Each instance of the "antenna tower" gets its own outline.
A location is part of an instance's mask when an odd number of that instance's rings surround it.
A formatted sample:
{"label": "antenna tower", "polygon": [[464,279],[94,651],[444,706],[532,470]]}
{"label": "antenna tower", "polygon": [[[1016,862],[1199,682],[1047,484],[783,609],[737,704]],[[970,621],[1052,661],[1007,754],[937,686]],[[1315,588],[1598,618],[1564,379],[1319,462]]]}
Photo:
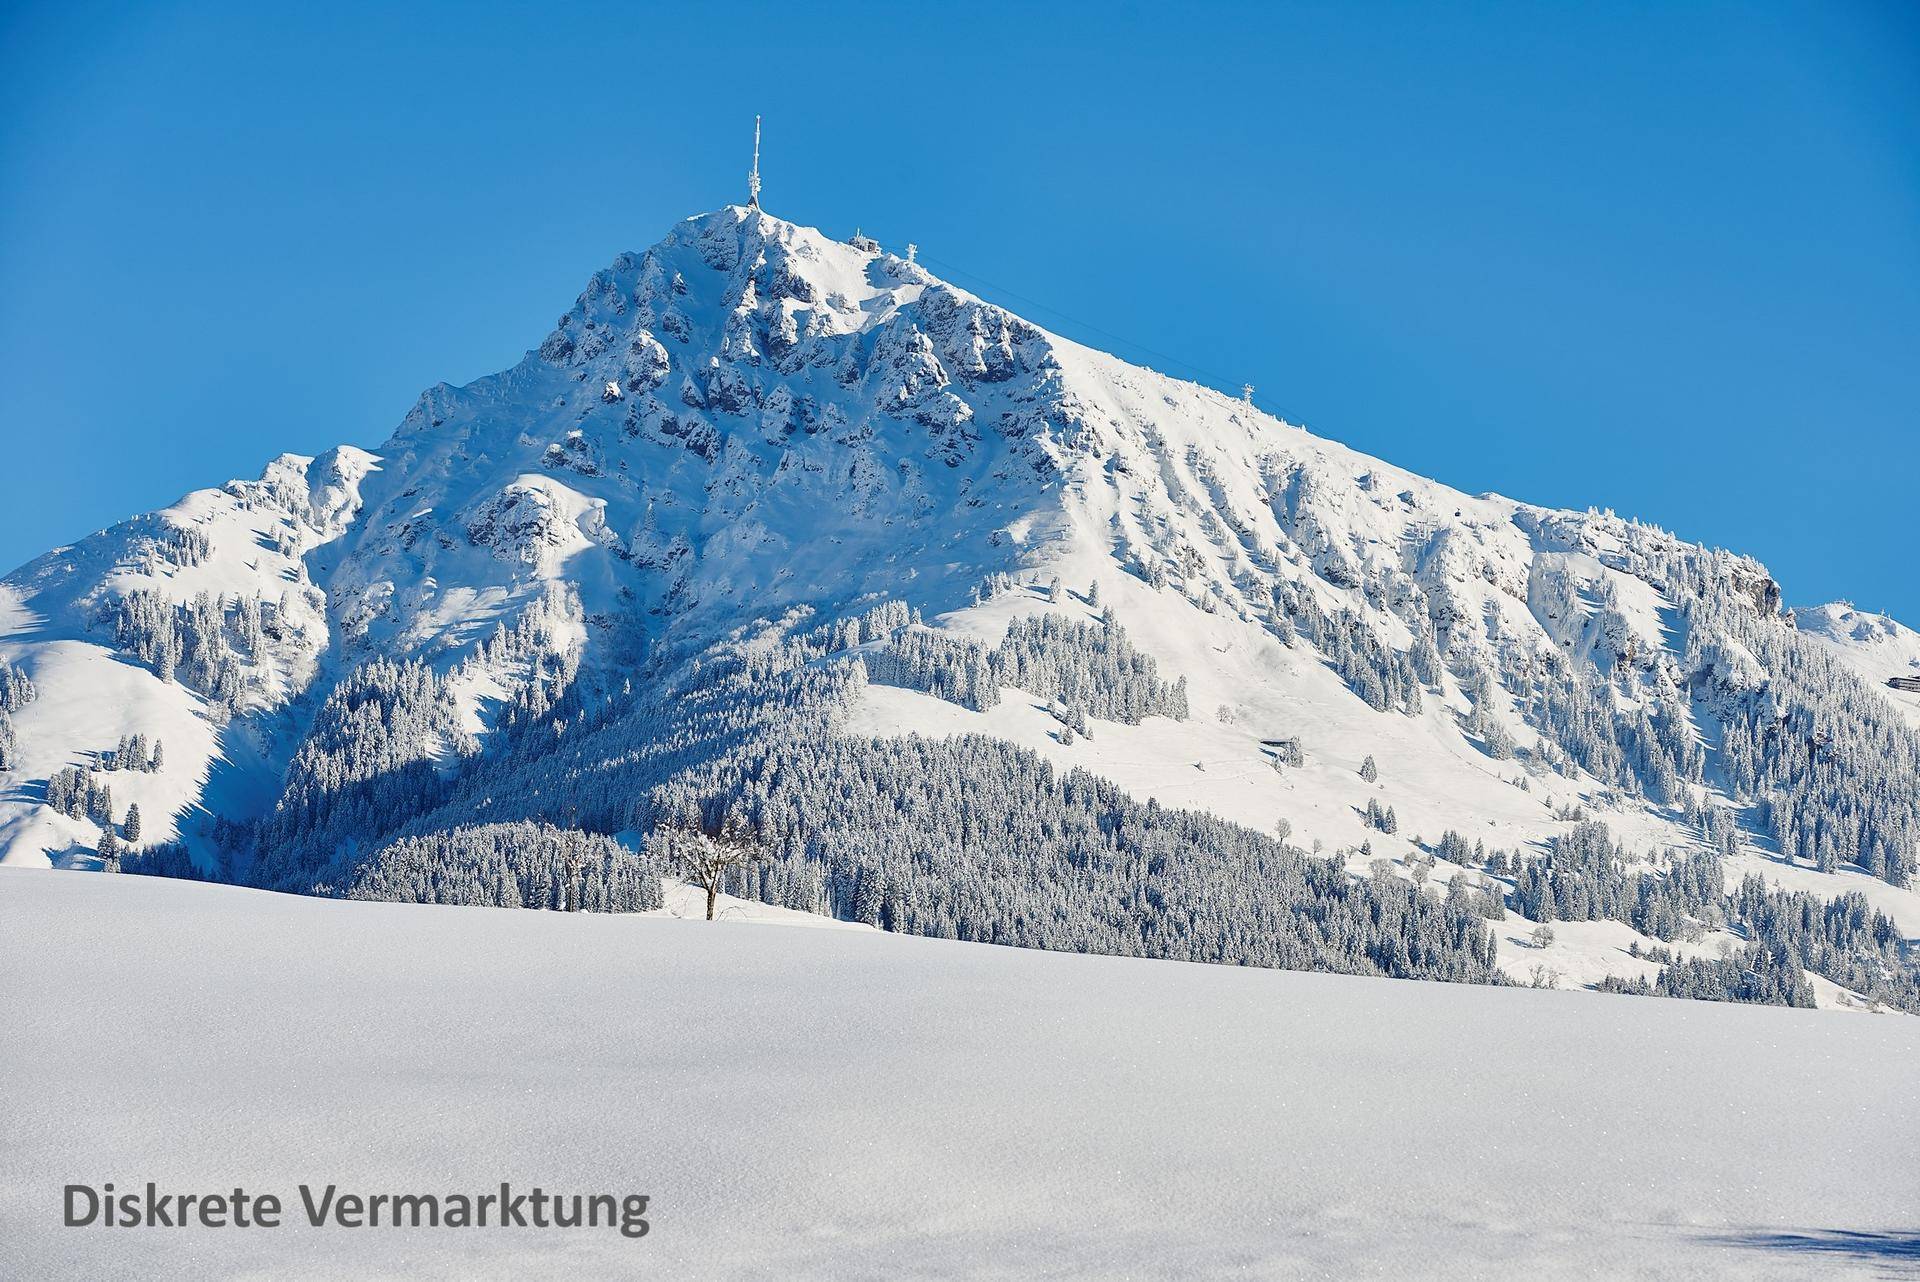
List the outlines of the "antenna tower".
{"label": "antenna tower", "polygon": [[760,147],[761,117],[756,114],[754,137],[753,163],[748,178],[750,197],[750,207],[756,209],[760,207],[759,197],[761,182],[758,165],[758,159]]}

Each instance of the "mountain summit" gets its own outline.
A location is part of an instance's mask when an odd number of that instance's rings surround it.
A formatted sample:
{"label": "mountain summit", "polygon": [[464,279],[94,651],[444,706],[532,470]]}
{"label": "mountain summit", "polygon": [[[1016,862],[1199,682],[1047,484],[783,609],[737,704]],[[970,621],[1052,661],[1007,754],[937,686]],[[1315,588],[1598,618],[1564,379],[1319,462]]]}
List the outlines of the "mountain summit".
{"label": "mountain summit", "polygon": [[1246,403],[1068,341],[874,248],[733,205],[680,223],[654,248],[614,259],[520,363],[467,385],[429,388],[382,447],[276,458],[259,478],[196,494],[36,559],[0,584],[0,852],[7,862],[145,866],[309,892],[545,906],[560,874],[479,833],[525,821],[601,839],[594,906],[623,906],[656,832],[693,817],[756,831],[769,854],[732,888],[750,897],[906,930],[1043,946],[1438,977],[1650,982],[1751,943],[1768,895],[1859,900],[1863,935],[1815,975],[1821,1001],[1903,1000],[1899,936],[1920,932],[1920,736],[1849,636],[1885,649],[1885,630],[1800,632],[1763,566],[1633,521],[1460,493],[1281,422]]}

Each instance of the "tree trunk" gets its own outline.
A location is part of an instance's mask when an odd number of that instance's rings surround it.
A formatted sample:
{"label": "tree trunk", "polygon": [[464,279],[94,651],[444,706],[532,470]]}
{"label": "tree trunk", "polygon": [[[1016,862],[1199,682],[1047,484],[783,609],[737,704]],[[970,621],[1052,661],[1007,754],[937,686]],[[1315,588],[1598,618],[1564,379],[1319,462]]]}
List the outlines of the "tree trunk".
{"label": "tree trunk", "polygon": [[707,893],[706,908],[706,918],[710,921],[715,919],[715,911],[717,896],[717,878],[708,882],[706,889]]}

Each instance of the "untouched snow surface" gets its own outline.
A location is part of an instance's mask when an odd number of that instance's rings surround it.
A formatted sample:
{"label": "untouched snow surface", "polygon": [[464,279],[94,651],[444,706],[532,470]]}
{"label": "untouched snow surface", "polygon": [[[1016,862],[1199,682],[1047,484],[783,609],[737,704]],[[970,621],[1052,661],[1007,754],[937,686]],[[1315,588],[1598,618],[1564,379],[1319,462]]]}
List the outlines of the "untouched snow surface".
{"label": "untouched snow surface", "polygon": [[[160,880],[0,868],[0,987],[10,1028],[0,1053],[10,1095],[0,1152],[0,1274],[8,1277],[433,1276],[1501,1276],[1800,1277],[1814,1271],[1874,1277],[1913,1261],[1920,1166],[1920,1022],[1676,1001],[1448,986],[1020,951],[857,931],[327,901]],[[63,1183],[152,1180],[179,1192],[245,1187],[296,1197],[300,1181],[392,1192],[479,1191],[505,1180],[563,1191],[649,1193],[652,1233],[632,1242],[609,1230],[311,1230],[295,1213],[279,1231],[62,1229]]]}

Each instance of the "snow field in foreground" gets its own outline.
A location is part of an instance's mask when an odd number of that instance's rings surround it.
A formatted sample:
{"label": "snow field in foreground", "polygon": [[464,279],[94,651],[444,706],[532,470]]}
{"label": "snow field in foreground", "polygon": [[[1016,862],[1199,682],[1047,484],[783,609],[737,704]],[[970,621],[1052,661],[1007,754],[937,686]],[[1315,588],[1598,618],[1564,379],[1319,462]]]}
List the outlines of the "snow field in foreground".
{"label": "snow field in foreground", "polygon": [[[1492,1276],[1803,1276],[1812,1269],[1868,1275],[1912,1259],[1920,1169],[1920,1021],[1581,994],[1478,988],[1031,952],[846,930],[328,901],[153,879],[0,868],[0,1067],[10,1089],[0,1153],[0,1274],[8,1277],[431,1276]],[[297,1214],[301,1181],[369,1192],[480,1192],[505,1181],[563,1192],[649,1193],[652,1233],[634,1242],[611,1230],[313,1230]],[[61,1185],[151,1180],[176,1191],[272,1190],[296,1211],[278,1231],[62,1229]]]}

